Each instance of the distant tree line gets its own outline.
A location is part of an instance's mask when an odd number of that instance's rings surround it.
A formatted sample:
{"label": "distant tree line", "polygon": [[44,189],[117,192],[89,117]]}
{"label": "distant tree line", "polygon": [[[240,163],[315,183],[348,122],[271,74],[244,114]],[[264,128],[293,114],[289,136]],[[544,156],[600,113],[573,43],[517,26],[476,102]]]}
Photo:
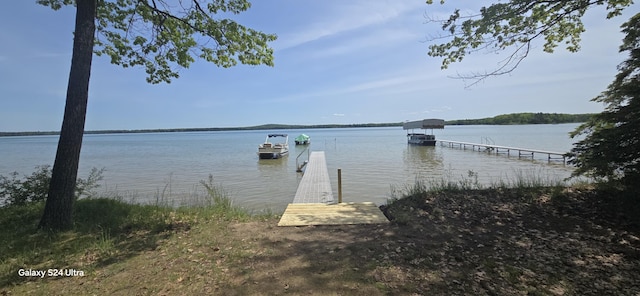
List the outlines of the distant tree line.
{"label": "distant tree line", "polygon": [[[255,130],[296,129],[309,129],[332,128],[356,128],[379,127],[402,126],[402,123],[366,123],[362,124],[331,124],[307,125],[268,124],[244,127],[222,127],[200,128],[183,128],[161,129],[147,129],[125,130],[105,130],[85,131],[84,134],[108,134],[131,133],[160,133],[183,132],[205,132],[228,131]],[[59,132],[53,131],[33,131],[29,132],[0,132],[0,136],[31,136],[54,135],[59,135]]]}
{"label": "distant tree line", "polygon": [[[268,124],[255,126],[241,127],[222,127],[200,128],[147,129],[127,130],[107,130],[85,131],[84,134],[106,134],[129,133],[158,133],[181,132],[204,132],[227,131],[252,130],[299,129],[340,128],[356,128],[385,127],[402,126],[402,122],[396,123],[375,123],[353,124],[330,124],[308,125]],[[586,122],[594,114],[572,114],[550,113],[515,113],[500,115],[490,118],[454,120],[445,122],[446,125],[504,125],[527,124],[547,124],[570,123],[579,123]],[[30,136],[53,135],[59,135],[59,132],[51,131],[34,131],[30,132],[0,132],[0,136]]]}
{"label": "distant tree line", "polygon": [[504,114],[489,118],[446,121],[446,125],[506,125],[529,124],[549,124],[572,123],[578,123],[587,122],[594,114],[589,113],[587,114],[574,114],[552,113],[514,113],[510,114]]}

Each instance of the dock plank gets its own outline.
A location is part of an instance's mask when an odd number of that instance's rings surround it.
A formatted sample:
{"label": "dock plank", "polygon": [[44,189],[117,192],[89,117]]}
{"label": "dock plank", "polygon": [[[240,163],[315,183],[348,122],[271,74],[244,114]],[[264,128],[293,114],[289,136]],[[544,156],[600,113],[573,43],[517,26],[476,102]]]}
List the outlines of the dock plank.
{"label": "dock plank", "polygon": [[[536,149],[514,147],[480,143],[474,143],[458,141],[444,140],[439,140],[441,147],[445,143],[449,144],[450,147],[454,147],[454,144],[463,149],[470,145],[475,152],[475,147],[481,147],[495,151],[496,154],[501,153],[511,156],[511,151],[517,151],[519,158],[524,155],[530,156],[533,158],[535,153],[542,154],[546,154],[549,162],[553,160],[562,160],[563,163],[566,163],[566,153]],[[508,152],[504,153],[505,149]]]}
{"label": "dock plank", "polygon": [[466,145],[471,146],[484,147],[498,149],[521,151],[531,152],[545,154],[559,155],[561,156],[567,154],[561,152],[536,149],[524,148],[505,146],[491,144],[475,143],[458,141],[444,140],[437,140],[442,143],[447,143],[459,145]]}
{"label": "dock plank", "polygon": [[322,203],[307,203],[289,204],[277,226],[296,226],[319,225],[335,225],[358,224],[378,224],[389,223],[389,221],[375,204],[370,202],[362,203],[343,203],[330,205]]}
{"label": "dock plank", "polygon": [[373,224],[388,223],[389,221],[375,204],[370,202],[360,203],[341,203],[335,204],[333,198],[332,190],[326,163],[325,155],[323,151],[315,151],[310,154],[308,163],[303,176],[298,186],[293,202],[288,205],[277,226],[335,225],[354,224]]}
{"label": "dock plank", "polygon": [[333,195],[326,163],[324,151],[312,151],[309,157],[309,161],[305,169],[304,174],[297,189],[293,202],[294,203],[334,203]]}

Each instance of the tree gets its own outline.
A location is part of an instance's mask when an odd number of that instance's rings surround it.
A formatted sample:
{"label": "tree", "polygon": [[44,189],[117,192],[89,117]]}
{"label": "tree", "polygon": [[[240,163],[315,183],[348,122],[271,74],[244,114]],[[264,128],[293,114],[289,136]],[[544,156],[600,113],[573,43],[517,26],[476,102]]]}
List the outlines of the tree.
{"label": "tree", "polygon": [[93,54],[110,56],[111,63],[124,67],[143,66],[147,74],[147,81],[151,83],[170,83],[171,79],[179,77],[176,68],[187,68],[197,57],[225,68],[236,65],[238,61],[244,64],[273,66],[273,51],[267,43],[275,40],[276,36],[245,27],[230,19],[214,19],[217,14],[238,14],[250,8],[249,0],[186,0],[182,1],[154,0],[37,0],[38,4],[48,6],[55,10],[67,5],[76,5],[76,16],[73,49],[63,122],[45,208],[39,227],[54,230],[68,229],[73,225],[72,212],[78,167],[85,122],[91,66]]}
{"label": "tree", "polygon": [[[590,7],[606,5],[608,19],[621,14],[625,8],[634,3],[630,0],[512,0],[505,3],[498,3],[481,9],[478,15],[461,16],[458,9],[446,20],[441,21],[442,29],[449,33],[441,38],[451,39],[444,43],[430,45],[429,56],[443,57],[442,68],[447,68],[452,62],[461,62],[466,55],[480,50],[499,51],[511,48],[512,52],[503,62],[499,68],[489,72],[467,76],[478,81],[490,76],[504,74],[513,71],[529,52],[532,41],[537,38],[544,38],[544,51],[551,53],[563,41],[567,46],[567,50],[574,52],[579,50],[580,36],[585,29],[581,19]],[[616,78],[607,90],[592,101],[606,103],[605,111],[595,115],[573,132],[571,136],[586,135],[584,139],[575,144],[569,155],[570,161],[578,167],[573,175],[590,175],[599,179],[623,185],[630,192],[636,192],[640,185],[640,98],[640,13],[635,15],[623,25],[623,32],[627,34],[619,51],[631,53],[629,59],[620,65]],[[427,0],[427,4],[432,4],[433,0]]]}
{"label": "tree", "polygon": [[572,137],[583,134],[587,135],[584,139],[576,143],[570,153],[570,162],[578,166],[575,175],[586,174],[619,185],[631,192],[640,188],[640,13],[634,16],[621,27],[626,35],[620,48],[620,52],[629,52],[629,58],[618,66],[619,72],[608,88],[592,101],[604,103],[606,106],[605,111],[594,116],[572,133]]}
{"label": "tree", "polygon": [[[447,69],[451,63],[460,62],[469,54],[480,51],[495,52],[509,50],[510,52],[497,68],[483,73],[473,73],[458,78],[475,80],[474,84],[488,77],[511,73],[530,52],[532,42],[536,39],[543,38],[545,43],[542,51],[552,53],[559,44],[565,42],[567,51],[576,52],[580,49],[580,36],[585,30],[581,19],[589,8],[596,6],[606,5],[608,19],[620,15],[623,9],[633,4],[633,0],[512,0],[504,3],[497,3],[481,8],[479,14],[462,15],[459,9],[455,10],[448,19],[442,20],[433,19],[429,21],[439,23],[445,35],[434,38],[430,41],[446,39],[444,43],[430,45],[428,55],[442,58],[441,69]],[[427,4],[433,4],[433,0],[426,0]],[[441,5],[446,1],[440,0]]]}

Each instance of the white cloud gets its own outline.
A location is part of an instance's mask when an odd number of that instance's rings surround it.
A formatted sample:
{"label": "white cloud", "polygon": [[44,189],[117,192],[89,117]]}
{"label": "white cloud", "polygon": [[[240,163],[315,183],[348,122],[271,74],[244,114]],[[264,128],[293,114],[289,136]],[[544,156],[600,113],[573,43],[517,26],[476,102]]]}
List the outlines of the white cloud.
{"label": "white cloud", "polygon": [[405,1],[396,1],[374,2],[365,1],[353,2],[344,2],[340,1],[333,5],[333,11],[328,12],[329,16],[295,32],[282,34],[274,44],[275,50],[282,50],[295,47],[303,44],[349,31],[385,22],[398,17],[404,13],[414,8],[423,6],[416,6],[416,3]]}
{"label": "white cloud", "polygon": [[353,97],[373,97],[388,96],[389,98],[404,93],[423,92],[432,89],[444,87],[458,82],[451,79],[447,79],[439,72],[427,72],[421,67],[411,66],[391,73],[386,73],[381,77],[361,77],[362,82],[349,85],[335,85],[332,87],[315,90],[310,90],[300,93],[296,93],[285,96],[272,98],[270,102],[293,102],[300,101],[312,98],[324,98],[339,97],[343,95],[353,95]]}
{"label": "white cloud", "polygon": [[453,110],[453,108],[449,106],[443,106],[435,108],[420,111],[416,111],[408,112],[407,115],[413,115],[426,114],[437,113],[441,113]]}
{"label": "white cloud", "polygon": [[337,42],[333,42],[329,45],[325,47],[313,47],[313,52],[309,55],[313,58],[321,58],[332,57],[340,55],[345,55],[356,52],[365,51],[369,49],[378,49],[384,47],[391,47],[403,42],[404,41],[419,41],[420,37],[408,30],[392,29],[385,29],[377,31],[371,32],[365,35],[349,38],[345,38],[342,40]]}

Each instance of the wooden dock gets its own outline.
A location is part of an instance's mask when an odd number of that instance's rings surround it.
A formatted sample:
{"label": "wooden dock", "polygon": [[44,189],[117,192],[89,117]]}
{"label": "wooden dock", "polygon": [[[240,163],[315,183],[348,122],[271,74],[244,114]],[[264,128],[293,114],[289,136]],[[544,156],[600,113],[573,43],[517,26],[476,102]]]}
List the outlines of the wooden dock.
{"label": "wooden dock", "polygon": [[293,202],[288,205],[277,226],[333,225],[356,224],[371,224],[388,223],[388,220],[376,205],[370,202],[360,203],[335,203],[334,200],[326,163],[324,151],[315,151],[310,154],[308,163],[306,166],[304,174],[298,186]]}
{"label": "wooden dock", "polygon": [[306,166],[303,177],[299,184],[294,198],[293,203],[333,203],[333,195],[326,163],[324,151],[314,151],[310,153],[309,160]]}
{"label": "wooden dock", "polygon": [[389,221],[375,204],[371,202],[363,203],[347,203],[331,204],[307,203],[289,204],[277,226],[297,226],[320,225],[336,225],[359,224],[377,224],[388,223]]}
{"label": "wooden dock", "polygon": [[562,161],[563,164],[566,163],[566,153],[534,149],[513,147],[488,144],[471,143],[467,142],[444,140],[437,140],[442,147],[446,144],[450,147],[458,147],[464,150],[469,147],[473,150],[484,151],[490,152],[494,152],[497,154],[505,154],[510,157],[511,151],[518,152],[518,158],[525,157],[529,157],[533,159],[535,153],[542,154],[547,154],[548,163],[555,160]]}

